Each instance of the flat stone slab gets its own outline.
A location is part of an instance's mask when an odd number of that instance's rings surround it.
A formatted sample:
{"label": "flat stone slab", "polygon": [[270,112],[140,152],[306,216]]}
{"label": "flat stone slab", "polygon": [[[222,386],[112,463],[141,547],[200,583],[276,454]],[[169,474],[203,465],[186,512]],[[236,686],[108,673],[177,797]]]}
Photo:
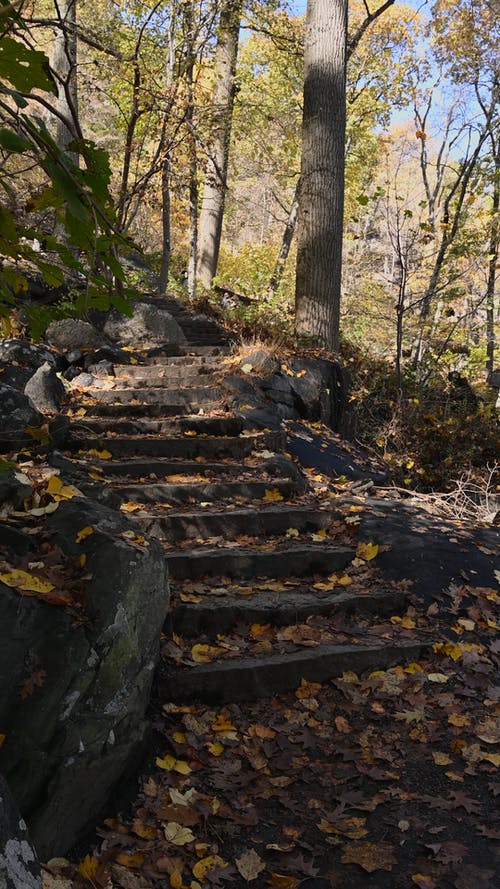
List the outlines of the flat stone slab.
{"label": "flat stone slab", "polygon": [[416,642],[376,645],[323,645],[287,654],[255,658],[232,658],[223,663],[210,663],[172,670],[161,666],[157,684],[158,693],[161,700],[172,702],[202,701],[205,705],[256,700],[296,689],[303,679],[316,682],[323,682],[340,675],[345,671],[352,671],[358,674],[370,670],[386,669],[400,663],[418,661],[428,644]]}
{"label": "flat stone slab", "polygon": [[285,498],[296,496],[299,491],[296,482],[271,479],[266,482],[251,481],[245,482],[240,481],[230,482],[211,483],[197,482],[181,484],[153,484],[119,485],[113,486],[112,490],[123,502],[134,500],[140,503],[160,503],[180,504],[190,501],[205,502],[221,500],[231,500],[239,497],[248,500],[256,500],[263,499],[267,490],[271,488],[276,489]]}
{"label": "flat stone slab", "polygon": [[389,473],[384,467],[370,462],[366,454],[360,449],[350,445],[338,436],[336,441],[323,437],[320,433],[299,422],[288,423],[288,441],[287,448],[292,455],[298,459],[302,466],[313,468],[333,478],[344,476],[348,479],[364,481],[372,480],[376,484],[386,484],[389,478]]}
{"label": "flat stone slab", "polygon": [[320,544],[316,546],[298,544],[293,547],[279,547],[271,551],[262,551],[245,548],[219,548],[197,547],[185,552],[167,551],[167,559],[170,575],[177,579],[192,579],[204,576],[225,576],[245,578],[260,577],[282,578],[289,576],[309,576],[315,573],[327,574],[345,569],[355,556],[355,550],[347,547],[333,547]]}
{"label": "flat stone slab", "polygon": [[263,506],[257,510],[253,508],[227,509],[222,512],[194,511],[175,513],[171,511],[165,516],[152,515],[144,516],[136,516],[136,520],[152,535],[169,540],[179,540],[191,538],[205,538],[220,536],[230,539],[237,535],[250,533],[254,536],[269,536],[283,534],[291,527],[301,531],[307,530],[316,531],[325,527],[339,515],[332,511],[320,510],[316,508],[306,508],[282,503],[278,506]]}
{"label": "flat stone slab", "polygon": [[123,461],[101,461],[100,465],[106,477],[117,476],[140,478],[152,475],[157,475],[160,479],[168,475],[203,475],[210,474],[206,481],[216,481],[219,476],[227,476],[256,475],[260,479],[265,472],[265,467],[260,468],[239,463],[200,462],[185,460],[164,460],[152,458],[144,459],[137,458]]}
{"label": "flat stone slab", "polygon": [[[70,428],[77,433],[83,430],[101,435],[111,432],[120,435],[126,434],[135,435],[142,434],[147,436],[159,433],[180,433],[188,431],[195,431],[199,434],[227,436],[233,437],[239,435],[244,427],[240,419],[232,416],[224,417],[205,417],[195,415],[181,417],[157,419],[140,418],[136,419],[123,419],[112,417],[99,417],[86,416],[73,421]],[[124,408],[123,413],[127,413]]]}
{"label": "flat stone slab", "polygon": [[89,388],[86,392],[87,395],[102,403],[109,404],[115,403],[126,404],[139,400],[144,404],[179,405],[190,406],[197,405],[201,406],[218,402],[221,394],[219,388],[209,387],[175,388],[158,388],[150,387],[146,389],[138,390],[134,388],[115,388],[107,390]]}
{"label": "flat stone slab", "polygon": [[404,609],[406,600],[405,594],[399,590],[379,591],[363,595],[346,592],[329,593],[323,596],[309,588],[303,592],[288,590],[281,594],[262,592],[249,597],[245,596],[208,597],[201,603],[179,603],[167,617],[166,632],[172,631],[187,638],[202,634],[212,636],[230,631],[238,622],[268,624],[279,626],[304,622],[311,615],[338,613],[376,613],[380,615],[391,615],[399,613]]}
{"label": "flat stone slab", "polygon": [[[227,457],[242,458],[250,455],[254,450],[268,449],[274,452],[279,451],[284,439],[283,433],[263,433],[242,437],[202,436],[167,438],[118,437],[105,439],[102,444],[114,457],[122,457],[134,455],[146,455],[155,457],[178,458],[188,459],[202,456],[206,458]],[[85,440],[81,438],[74,438],[69,442],[74,446],[82,449],[95,447],[95,439]]]}

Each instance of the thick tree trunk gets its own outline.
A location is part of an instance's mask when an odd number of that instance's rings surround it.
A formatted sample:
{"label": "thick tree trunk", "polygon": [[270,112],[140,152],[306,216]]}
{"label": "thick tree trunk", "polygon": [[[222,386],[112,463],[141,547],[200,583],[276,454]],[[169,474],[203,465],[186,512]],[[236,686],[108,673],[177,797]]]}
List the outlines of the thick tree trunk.
{"label": "thick tree trunk", "polygon": [[227,175],[232,118],[236,85],[235,76],[238,48],[240,24],[243,4],[242,0],[225,0],[221,10],[218,39],[214,63],[214,83],[211,132],[211,149],[206,168],[203,196],[199,222],[198,257],[198,281],[204,287],[209,289],[216,273],[221,239],[224,207],[227,188]]}
{"label": "thick tree trunk", "polygon": [[77,69],[77,34],[76,29],[77,19],[76,0],[56,0],[56,16],[64,27],[56,28],[52,57],[52,67],[57,77],[58,85],[57,112],[64,117],[64,121],[57,117],[56,141],[61,150],[66,151],[74,163],[78,165],[78,153],[72,152],[67,152],[68,145],[74,140],[78,129],[78,92]]}
{"label": "thick tree trunk", "polygon": [[347,0],[308,0],[306,25],[302,163],[299,198],[297,267],[296,274],[296,331],[298,335],[331,349],[338,349],[341,285],[344,190],[346,85]]}
{"label": "thick tree trunk", "polygon": [[288,258],[296,227],[299,201],[299,193],[300,179],[296,187],[292,204],[285,228],[283,234],[281,247],[278,255],[273,273],[269,283],[269,289],[273,292],[277,292],[281,283],[286,263]]}

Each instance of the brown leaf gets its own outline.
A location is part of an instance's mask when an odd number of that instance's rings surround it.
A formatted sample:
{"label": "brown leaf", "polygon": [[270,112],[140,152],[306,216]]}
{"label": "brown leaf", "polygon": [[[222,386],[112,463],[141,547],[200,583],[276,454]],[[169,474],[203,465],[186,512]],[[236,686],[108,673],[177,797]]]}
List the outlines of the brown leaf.
{"label": "brown leaf", "polygon": [[376,843],[364,842],[366,843],[355,843],[349,844],[343,847],[342,862],[346,864],[356,864],[369,873],[379,870],[391,871],[393,866],[398,863],[393,853],[393,847],[389,844],[384,842]]}
{"label": "brown leaf", "polygon": [[235,861],[236,866],[241,876],[248,882],[255,880],[264,869],[265,871],[266,865],[255,851],[256,850],[250,849],[245,852],[238,858]]}

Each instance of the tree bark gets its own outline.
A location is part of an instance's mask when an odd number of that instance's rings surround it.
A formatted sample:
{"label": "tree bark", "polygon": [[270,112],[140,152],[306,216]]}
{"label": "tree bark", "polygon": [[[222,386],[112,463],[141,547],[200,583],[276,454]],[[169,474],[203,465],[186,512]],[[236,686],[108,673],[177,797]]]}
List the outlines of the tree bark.
{"label": "tree bark", "polygon": [[296,331],[299,336],[333,350],[338,349],[341,288],[345,150],[346,90],[347,0],[308,0],[305,43],[304,80],[303,140],[298,219],[298,243],[296,277]]}
{"label": "tree bark", "polygon": [[281,282],[296,228],[299,202],[299,193],[300,179],[297,184],[288,218],[283,233],[281,246],[269,284],[269,289],[273,292],[277,292]]}
{"label": "tree bark", "polygon": [[158,295],[165,295],[168,286],[171,251],[171,223],[170,214],[171,210],[170,191],[170,155],[167,153],[163,161],[162,168],[161,186],[162,194],[162,253],[161,264],[158,282]]}
{"label": "tree bark", "polygon": [[221,240],[223,216],[227,186],[227,176],[232,118],[236,88],[235,76],[238,50],[240,24],[243,4],[242,0],[225,0],[221,10],[218,37],[214,63],[214,87],[212,105],[211,148],[206,167],[204,188],[199,223],[198,254],[198,281],[204,287],[209,289],[216,273]]}
{"label": "tree bark", "polygon": [[494,143],[495,161],[492,207],[492,219],[489,244],[488,273],[486,292],[486,350],[487,354],[486,369],[488,374],[493,372],[495,364],[495,347],[496,343],[495,332],[495,326],[496,302],[495,298],[497,269],[499,256],[499,223],[500,201],[500,157],[498,142]]}
{"label": "tree bark", "polygon": [[[55,6],[57,18],[64,27],[56,28],[52,57],[52,67],[57,79],[58,87],[57,110],[64,120],[57,116],[56,133],[56,140],[59,147],[68,154],[74,164],[78,165],[78,153],[68,151],[68,146],[78,135],[78,90],[77,67],[77,17],[76,0],[55,0]],[[70,123],[76,124],[73,128]]]}

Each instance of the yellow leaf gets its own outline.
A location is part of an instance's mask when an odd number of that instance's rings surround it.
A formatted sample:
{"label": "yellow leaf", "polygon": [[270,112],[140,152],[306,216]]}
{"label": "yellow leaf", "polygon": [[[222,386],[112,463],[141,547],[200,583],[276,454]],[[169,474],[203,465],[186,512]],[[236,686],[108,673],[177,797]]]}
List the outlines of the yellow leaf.
{"label": "yellow leaf", "polygon": [[249,363],[246,363],[241,366],[242,373],[248,374],[252,371],[253,367],[253,365]]}
{"label": "yellow leaf", "polygon": [[334,581],[332,581],[328,583],[318,582],[313,584],[313,588],[319,590],[325,591],[329,591],[333,590],[336,584]]}
{"label": "yellow leaf", "polygon": [[294,889],[298,884],[299,880],[295,877],[272,872],[270,878],[268,881],[268,885],[275,887],[280,887],[280,889]]}
{"label": "yellow leaf", "polygon": [[409,674],[413,674],[418,672],[423,673],[423,669],[418,663],[412,662],[404,668],[404,672]]}
{"label": "yellow leaf", "polygon": [[443,766],[448,765],[452,763],[452,759],[445,753],[437,751],[431,753],[434,761],[437,765]]}
{"label": "yellow leaf", "polygon": [[449,681],[450,677],[444,674],[440,673],[429,673],[427,676],[428,680],[434,683],[443,684]]}
{"label": "yellow leaf", "polygon": [[179,731],[175,731],[177,732],[174,732],[172,737],[175,742],[179,744],[183,744],[186,743],[186,737],[184,733]]}
{"label": "yellow leaf", "polygon": [[218,855],[210,855],[198,861],[192,868],[192,872],[196,879],[199,880],[204,881],[208,872],[217,868],[226,868],[229,864]]}
{"label": "yellow leaf", "polygon": [[316,542],[320,542],[326,539],[328,535],[327,529],[321,529],[317,532],[312,534],[312,540]]}
{"label": "yellow leaf", "polygon": [[132,501],[128,501],[121,504],[119,509],[127,513],[132,513],[136,511],[144,508],[144,505]]}
{"label": "yellow leaf", "polygon": [[170,883],[171,889],[184,889],[184,885],[183,881],[182,872],[176,869],[170,876]]}
{"label": "yellow leaf", "polygon": [[368,543],[359,543],[357,547],[356,553],[356,557],[364,560],[365,561],[370,561],[374,559],[377,555],[380,547],[376,544],[370,542]]}
{"label": "yellow leaf", "polygon": [[406,616],[402,618],[401,622],[401,626],[408,629],[414,628],[416,625],[415,621],[410,617]]}
{"label": "yellow leaf", "polygon": [[167,771],[174,771],[186,775],[192,771],[188,763],[184,761],[175,758],[167,753],[163,758],[157,757],[156,760],[156,765],[160,768]]}
{"label": "yellow leaf", "polygon": [[164,825],[164,835],[167,840],[175,845],[182,846],[194,841],[195,837],[190,828],[185,827],[175,822],[170,822]]}
{"label": "yellow leaf", "polygon": [[90,536],[94,533],[94,528],[89,525],[81,529],[77,534],[75,539],[76,543],[81,543],[85,539]]}
{"label": "yellow leaf", "polygon": [[77,869],[79,874],[91,882],[92,882],[96,879],[98,867],[98,860],[93,856],[87,854],[83,860],[78,865]]}
{"label": "yellow leaf", "polygon": [[138,852],[134,853],[119,852],[116,857],[116,861],[120,864],[125,867],[134,868],[140,868],[144,862],[144,855]]}
{"label": "yellow leaf", "polygon": [[308,698],[313,697],[321,690],[321,684],[319,683],[309,682],[303,678],[299,687],[295,690],[295,695],[299,700]]}
{"label": "yellow leaf", "polygon": [[500,753],[492,753],[484,752],[482,756],[482,760],[488,761],[497,767],[500,766]]}
{"label": "yellow leaf", "polygon": [[236,732],[237,731],[236,727],[232,724],[230,720],[227,716],[223,714],[219,714],[214,722],[211,726],[213,732],[219,732],[227,732],[225,731]]}
{"label": "yellow leaf", "polygon": [[457,727],[463,727],[470,724],[470,720],[468,716],[452,713],[448,718],[448,723]]}
{"label": "yellow leaf", "polygon": [[207,742],[206,746],[208,750],[213,756],[217,757],[221,755],[224,751],[224,746],[219,742],[214,743],[212,742]]}
{"label": "yellow leaf", "polygon": [[75,487],[71,485],[64,485],[60,477],[55,475],[49,479],[46,490],[56,501],[72,499],[77,496],[82,496],[81,492]]}
{"label": "yellow leaf", "polygon": [[266,489],[265,491],[264,500],[268,502],[282,501],[284,498],[277,487],[272,489]]}
{"label": "yellow leaf", "polygon": [[224,653],[225,649],[220,646],[212,646],[207,644],[197,643],[191,648],[191,659],[197,663],[209,663]]}
{"label": "yellow leaf", "polygon": [[287,537],[295,538],[299,536],[299,533],[298,529],[292,527],[287,529],[286,534]]}
{"label": "yellow leaf", "polygon": [[194,430],[187,430],[182,434],[187,437],[193,437],[197,436],[197,432]]}
{"label": "yellow leaf", "polygon": [[38,593],[47,593],[51,591],[55,588],[53,584],[47,581],[42,580],[33,575],[19,569],[14,569],[9,572],[0,574],[0,580],[9,587],[18,589],[22,591],[26,591]]}
{"label": "yellow leaf", "polygon": [[346,574],[345,574],[340,578],[338,580],[338,584],[342,586],[347,586],[351,584],[352,582],[351,578]]}
{"label": "yellow leaf", "polygon": [[79,566],[83,568],[86,565],[87,557],[86,553],[82,553],[79,557],[78,562]]}

